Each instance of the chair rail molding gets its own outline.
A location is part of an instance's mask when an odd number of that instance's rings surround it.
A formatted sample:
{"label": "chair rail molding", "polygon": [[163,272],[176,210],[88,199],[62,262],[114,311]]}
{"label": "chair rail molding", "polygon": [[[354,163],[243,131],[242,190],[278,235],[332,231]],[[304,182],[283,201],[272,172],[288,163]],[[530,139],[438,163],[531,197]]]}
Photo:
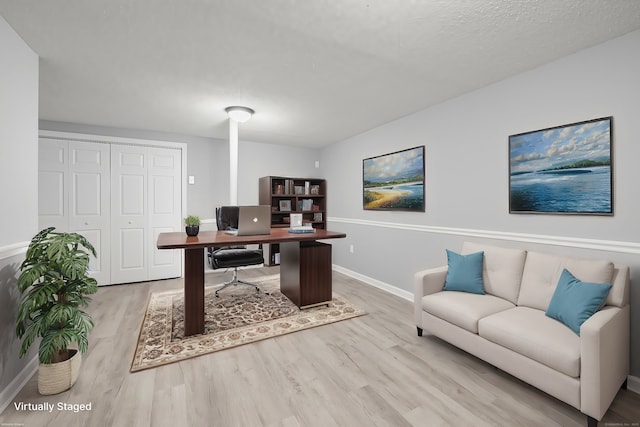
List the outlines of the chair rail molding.
{"label": "chair rail molding", "polygon": [[569,237],[495,231],[489,230],[470,229],[449,227],[441,227],[412,224],[365,220],[350,218],[328,217],[328,223],[342,223],[359,225],[378,228],[386,228],[428,233],[453,235],[482,238],[498,240],[561,246],[630,254],[640,254],[640,243]]}
{"label": "chair rail molding", "polygon": [[0,246],[0,260],[6,259],[22,254],[26,252],[30,243],[30,241],[26,241],[24,242],[20,242],[4,246]]}

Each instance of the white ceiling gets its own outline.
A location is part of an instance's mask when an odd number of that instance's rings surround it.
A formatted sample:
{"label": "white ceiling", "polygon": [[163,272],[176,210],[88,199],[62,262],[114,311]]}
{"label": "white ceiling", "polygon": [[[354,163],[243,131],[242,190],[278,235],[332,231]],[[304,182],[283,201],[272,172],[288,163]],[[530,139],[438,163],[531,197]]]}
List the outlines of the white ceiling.
{"label": "white ceiling", "polygon": [[260,142],[319,147],[341,140],[451,98],[640,28],[640,0],[196,0],[0,0],[0,14],[40,57],[40,119],[227,139],[228,129],[224,107],[243,104],[256,110],[255,116],[241,127],[242,139]]}

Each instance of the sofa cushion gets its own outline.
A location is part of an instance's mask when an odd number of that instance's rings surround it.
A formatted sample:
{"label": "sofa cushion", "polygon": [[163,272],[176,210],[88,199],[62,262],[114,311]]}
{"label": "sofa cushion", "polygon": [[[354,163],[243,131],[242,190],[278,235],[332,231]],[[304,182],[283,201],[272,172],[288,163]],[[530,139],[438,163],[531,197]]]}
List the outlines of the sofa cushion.
{"label": "sofa cushion", "polygon": [[478,325],[479,335],[488,340],[507,348],[565,374],[576,378],[580,376],[580,338],[568,328],[559,322],[546,316],[543,311],[526,307],[516,307],[481,319]]}
{"label": "sofa cushion", "polygon": [[467,255],[461,255],[447,249],[446,252],[447,253],[448,267],[444,286],[444,290],[449,291],[457,291],[468,292],[478,294],[484,294],[483,279],[483,252],[479,252]]}
{"label": "sofa cushion", "polygon": [[526,251],[518,249],[512,249],[480,244],[469,242],[464,242],[461,253],[466,254],[482,251],[484,252],[483,279],[484,288],[486,293],[500,297],[516,304],[520,288],[526,255]]}
{"label": "sofa cushion", "polygon": [[473,333],[478,333],[478,321],[484,317],[505,310],[515,307],[512,303],[503,299],[489,295],[484,295],[462,292],[444,291],[422,297],[422,309],[433,315],[467,330]]}
{"label": "sofa cushion", "polygon": [[611,283],[614,268],[611,262],[599,260],[569,258],[560,256],[535,252],[528,252],[521,284],[517,305],[524,306],[546,311],[561,274],[565,268],[581,281],[596,283]]}
{"label": "sofa cushion", "polygon": [[609,284],[600,284],[585,282],[579,280],[571,274],[568,270],[564,269],[560,277],[559,281],[546,312],[547,316],[555,319],[561,322],[567,326],[578,335],[580,335],[580,326],[597,311],[599,310],[604,303],[612,286]]}

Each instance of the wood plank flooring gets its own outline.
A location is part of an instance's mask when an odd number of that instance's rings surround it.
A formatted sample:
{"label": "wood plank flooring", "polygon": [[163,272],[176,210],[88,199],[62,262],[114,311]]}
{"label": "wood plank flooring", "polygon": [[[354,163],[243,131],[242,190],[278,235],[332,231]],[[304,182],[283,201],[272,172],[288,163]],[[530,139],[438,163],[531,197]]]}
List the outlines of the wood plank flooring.
{"label": "wood plank flooring", "polygon": [[[91,412],[17,412],[12,403],[0,417],[0,425],[49,426],[172,426],[244,426],[292,427],[323,426],[585,426],[587,421],[579,411],[434,337],[417,337],[411,303],[334,271],[334,292],[342,295],[368,312],[366,316],[279,337],[132,374],[129,370],[139,330],[150,292],[183,287],[180,279],[99,288],[90,307],[96,326],[90,338],[90,348],[84,359],[79,380],[70,391],[50,397],[38,395],[35,375],[13,401],[29,403],[91,403]],[[622,389],[600,425],[640,425],[640,395]],[[279,273],[276,266],[242,271],[240,276],[247,278]],[[205,276],[208,283],[221,283],[230,274],[215,273]]]}

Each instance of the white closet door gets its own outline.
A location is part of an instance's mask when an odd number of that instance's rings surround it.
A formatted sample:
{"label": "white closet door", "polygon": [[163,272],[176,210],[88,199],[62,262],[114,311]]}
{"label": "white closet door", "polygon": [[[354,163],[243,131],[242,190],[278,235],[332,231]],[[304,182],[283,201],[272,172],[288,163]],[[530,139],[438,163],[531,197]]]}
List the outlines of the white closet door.
{"label": "white closet door", "polygon": [[148,243],[149,263],[149,280],[181,276],[181,250],[158,250],[156,246],[158,234],[164,232],[179,231],[181,226],[181,151],[176,149],[156,148],[149,148],[148,189],[149,230],[150,238]]}
{"label": "white closet door", "polygon": [[112,145],[111,150],[111,265],[111,284],[122,283],[148,280],[147,190],[147,147]]}
{"label": "white closet door", "polygon": [[96,250],[97,258],[92,257],[89,274],[97,280],[99,284],[110,284],[110,191],[110,146],[106,144],[85,142],[69,142],[69,231],[76,232],[82,235],[89,240]]}
{"label": "white closet door", "polygon": [[64,232],[68,231],[68,191],[65,190],[68,184],[68,141],[40,138],[38,155],[39,157],[38,196],[39,228],[55,227],[58,231]]}

